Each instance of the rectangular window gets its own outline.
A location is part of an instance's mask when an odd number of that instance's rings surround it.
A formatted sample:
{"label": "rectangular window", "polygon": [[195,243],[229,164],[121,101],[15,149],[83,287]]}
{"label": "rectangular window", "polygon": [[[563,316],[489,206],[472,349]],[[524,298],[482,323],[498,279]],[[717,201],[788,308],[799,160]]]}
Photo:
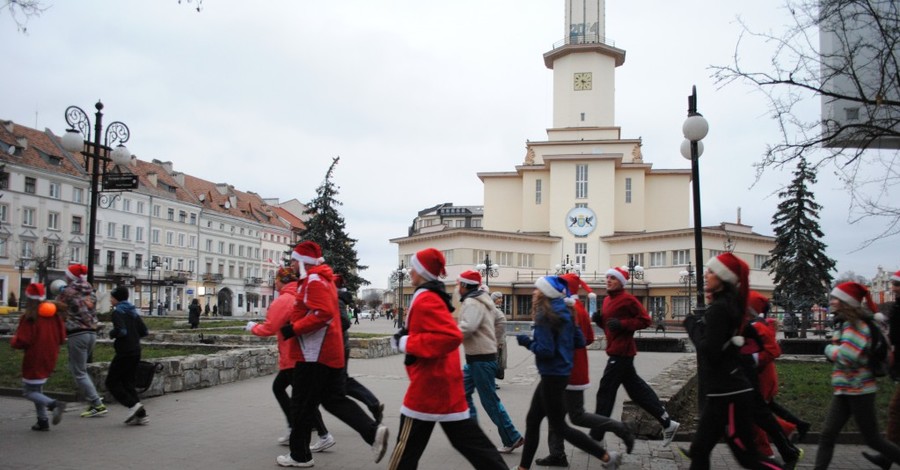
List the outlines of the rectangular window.
{"label": "rectangular window", "polygon": [[661,267],[666,266],[666,252],[662,251],[654,252],[650,253],[650,267]]}
{"label": "rectangular window", "polygon": [[5,238],[0,238],[0,257],[4,258],[8,257],[8,240]]}
{"label": "rectangular window", "polygon": [[587,243],[575,243],[575,266],[578,271],[583,272],[585,271],[586,267],[587,247]]}
{"label": "rectangular window", "polygon": [[238,256],[240,257],[244,257],[244,252],[245,247],[242,245],[238,247]]}
{"label": "rectangular window", "polygon": [[184,247],[186,238],[185,234],[181,233],[179,233],[178,236],[178,246],[180,247]]}
{"label": "rectangular window", "polygon": [[179,222],[181,223],[185,223],[187,219],[187,213],[184,211],[179,211]]}
{"label": "rectangular window", "polygon": [[153,205],[152,210],[152,216],[158,218],[160,217],[161,210],[161,206],[157,205]]}
{"label": "rectangular window", "polygon": [[135,211],[139,214],[143,214],[144,212],[144,202],[142,201],[138,201],[137,204],[137,211]]}
{"label": "rectangular window", "polygon": [[151,243],[155,244],[159,244],[160,242],[160,230],[158,229],[152,229],[151,232]]}
{"label": "rectangular window", "polygon": [[224,242],[223,241],[219,241],[218,244],[218,253],[220,254],[224,254],[225,246]]}
{"label": "rectangular window", "polygon": [[121,252],[121,267],[125,268],[129,267],[129,253],[125,252]]}
{"label": "rectangular window", "polygon": [[[491,252],[484,250],[473,250],[473,258],[472,263],[477,265],[478,264],[484,263],[485,259]],[[493,263],[497,262],[492,260],[492,264]]]}
{"label": "rectangular window", "polygon": [[74,263],[81,263],[83,258],[82,255],[82,248],[78,246],[72,246],[71,249],[71,259],[70,261]]}
{"label": "rectangular window", "polygon": [[474,228],[478,228],[482,227],[482,219],[478,218],[474,218],[476,219],[472,219],[471,223],[471,227]]}
{"label": "rectangular window", "polygon": [[28,240],[22,241],[22,249],[21,256],[24,258],[30,259],[34,257],[34,241]]}
{"label": "rectangular window", "polygon": [[526,268],[534,268],[534,254],[530,253],[518,253],[518,266]]}
{"label": "rectangular window", "polygon": [[139,253],[135,253],[135,265],[133,265],[137,268],[142,268],[143,266],[143,255]]}
{"label": "rectangular window", "polygon": [[109,250],[107,253],[106,265],[109,269],[115,266],[115,251]]}
{"label": "rectangular window", "polygon": [[633,259],[634,260],[636,265],[645,266],[644,261],[644,254],[642,253],[631,253],[633,254],[628,254],[628,258],[629,260]]}
{"label": "rectangular window", "polygon": [[453,227],[456,228],[465,228],[465,220],[454,220],[453,223]]}
{"label": "rectangular window", "polygon": [[588,168],[586,164],[577,164],[576,167],[576,175],[575,188],[576,186],[575,197],[578,199],[584,199],[588,197],[588,174],[587,170]]}
{"label": "rectangular window", "polygon": [[25,193],[34,194],[36,193],[36,178],[30,177],[26,177],[25,180],[25,185],[24,189]]}
{"label": "rectangular window", "polygon": [[124,240],[131,240],[131,227],[132,226],[123,224],[122,229],[121,238]]}
{"label": "rectangular window", "polygon": [[122,210],[126,212],[130,212],[131,210],[131,200],[129,199],[123,199]]}
{"label": "rectangular window", "polygon": [[171,221],[174,221],[175,219],[175,213],[174,208],[169,208],[167,211],[167,219]]}
{"label": "rectangular window", "polygon": [[498,251],[496,254],[496,260],[492,260],[492,263],[497,264],[501,266],[513,266],[513,252]]}
{"label": "rectangular window", "polygon": [[723,250],[709,250],[710,255],[709,258],[719,257],[718,256],[725,253]]}
{"label": "rectangular window", "polygon": [[135,229],[135,241],[139,242],[143,242],[144,240],[144,227],[138,225]]}
{"label": "rectangular window", "polygon": [[690,313],[691,307],[691,298],[686,295],[682,296],[672,296],[672,309],[673,319],[682,319]]}
{"label": "rectangular window", "polygon": [[769,257],[770,256],[764,255],[760,255],[756,254],[758,255],[754,255],[754,264],[753,269],[755,269],[759,270],[763,269],[763,265],[768,261]]}
{"label": "rectangular window", "polygon": [[116,228],[116,223],[111,222],[109,223],[108,224],[107,237],[110,238],[116,238],[116,232],[117,226]]}
{"label": "rectangular window", "polygon": [[234,243],[230,243],[228,246],[228,255],[233,256],[235,255],[235,245]]}
{"label": "rectangular window", "polygon": [[188,261],[188,270],[192,273],[196,272],[196,260],[195,260],[192,259]]}
{"label": "rectangular window", "polygon": [[56,212],[48,212],[48,229],[53,230],[59,230],[59,224],[60,214]]}
{"label": "rectangular window", "polygon": [[540,179],[536,179],[535,182],[535,204],[539,206],[542,202],[542,180]]}
{"label": "rectangular window", "polygon": [[654,321],[657,321],[665,318],[666,314],[666,306],[665,297],[657,296],[649,296],[648,299],[648,313]]}
{"label": "rectangular window", "polygon": [[672,266],[678,266],[687,265],[690,260],[690,250],[672,250]]}
{"label": "rectangular window", "polygon": [[71,232],[74,234],[81,234],[82,232],[82,217],[80,216],[73,216],[72,219],[71,228]]}
{"label": "rectangular window", "polygon": [[213,248],[212,243],[213,243],[211,239],[207,239],[205,245],[205,251],[210,252],[212,252]]}
{"label": "rectangular window", "polygon": [[531,315],[532,303],[532,295],[515,295],[516,309],[515,318],[512,320],[526,320],[530,319]]}
{"label": "rectangular window", "polygon": [[35,216],[36,210],[33,208],[22,208],[22,226],[35,227]]}
{"label": "rectangular window", "polygon": [[628,177],[626,178],[625,179],[625,203],[631,203],[632,189],[632,178]]}
{"label": "rectangular window", "polygon": [[78,203],[82,203],[84,199],[84,190],[81,188],[73,188],[73,202]]}
{"label": "rectangular window", "polygon": [[171,246],[174,244],[174,233],[170,231],[166,231],[166,245]]}
{"label": "rectangular window", "polygon": [[197,223],[197,214],[195,213],[191,213],[190,216],[190,225],[196,225]]}
{"label": "rectangular window", "polygon": [[49,187],[49,197],[55,199],[60,199],[61,195],[61,184],[54,182],[50,182]]}
{"label": "rectangular window", "polygon": [[8,205],[4,204],[0,204],[0,222],[5,223],[9,222],[8,221]]}

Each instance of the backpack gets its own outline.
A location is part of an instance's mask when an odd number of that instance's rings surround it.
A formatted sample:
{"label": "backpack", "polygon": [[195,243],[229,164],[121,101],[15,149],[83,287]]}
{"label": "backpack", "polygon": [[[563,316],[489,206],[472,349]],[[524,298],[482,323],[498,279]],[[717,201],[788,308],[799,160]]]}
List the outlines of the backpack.
{"label": "backpack", "polygon": [[865,322],[868,326],[870,330],[871,338],[869,345],[867,346],[868,362],[868,367],[872,372],[875,377],[883,377],[889,375],[891,367],[890,352],[891,346],[889,341],[883,330],[879,327],[877,323],[870,319],[866,319]]}

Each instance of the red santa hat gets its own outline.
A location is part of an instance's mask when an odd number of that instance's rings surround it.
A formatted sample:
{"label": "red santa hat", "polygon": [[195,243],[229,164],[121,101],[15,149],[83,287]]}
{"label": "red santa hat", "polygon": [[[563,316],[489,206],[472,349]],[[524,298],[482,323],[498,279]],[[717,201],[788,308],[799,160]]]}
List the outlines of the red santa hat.
{"label": "red santa hat", "polygon": [[434,248],[427,248],[416,253],[411,259],[411,267],[420,275],[428,281],[432,281],[436,280],[440,277],[446,276],[445,266],[446,262],[442,252]]}
{"label": "red santa hat", "polygon": [[752,310],[752,313],[757,316],[768,313],[769,309],[769,299],[763,295],[756,291],[750,291],[748,295],[748,309]]}
{"label": "red santa hat", "polygon": [[25,292],[26,297],[30,299],[37,300],[45,300],[46,298],[45,286],[41,283],[31,283],[26,287]]}
{"label": "red santa hat", "polygon": [[478,271],[468,270],[461,273],[458,278],[458,281],[464,284],[477,286],[481,286],[482,279],[481,275]]}
{"label": "red santa hat", "polygon": [[890,280],[894,282],[900,282],[900,271],[897,271],[891,275]]}
{"label": "red santa hat", "polygon": [[304,241],[295,246],[290,258],[298,260],[302,264],[315,265],[319,265],[325,262],[320,246],[316,243],[312,241]]}
{"label": "red santa hat", "polygon": [[749,266],[742,260],[730,252],[725,252],[709,260],[706,267],[721,280],[738,288],[742,298],[747,299],[749,292]]}
{"label": "red santa hat", "polygon": [[627,270],[625,270],[620,267],[610,268],[606,273],[606,276],[612,276],[619,280],[624,286],[630,278]]}
{"label": "red santa hat", "polygon": [[577,297],[579,288],[583,289],[587,292],[589,297],[596,297],[596,295],[588,285],[575,273],[569,273],[559,276],[565,280],[571,293],[571,295]]}
{"label": "red santa hat", "polygon": [[867,287],[856,282],[848,281],[838,285],[831,291],[830,295],[853,307],[865,307],[873,313],[876,313],[878,310],[872,299],[871,295]]}
{"label": "red santa hat", "polygon": [[66,277],[74,281],[87,279],[87,272],[88,270],[86,266],[81,264],[70,264],[65,272]]}

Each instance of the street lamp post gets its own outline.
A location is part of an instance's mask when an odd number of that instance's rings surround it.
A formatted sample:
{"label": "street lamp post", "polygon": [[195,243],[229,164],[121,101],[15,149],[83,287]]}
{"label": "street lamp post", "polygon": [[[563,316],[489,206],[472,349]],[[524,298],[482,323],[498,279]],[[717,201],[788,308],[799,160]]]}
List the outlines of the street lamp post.
{"label": "street lamp post", "polygon": [[481,274],[485,284],[485,286],[489,286],[489,278],[493,277],[497,277],[499,274],[499,267],[497,264],[493,264],[490,259],[489,254],[486,254],[484,262],[476,265],[475,268]]}
{"label": "street lamp post", "polygon": [[24,291],[23,278],[24,272],[31,260],[28,258],[20,258],[16,265],[19,271],[19,290],[18,307],[20,311],[24,310]]}
{"label": "street lamp post", "polygon": [[[681,143],[681,155],[691,161],[691,166],[693,197],[694,233],[696,267],[699,268],[704,265],[702,242],[701,202],[700,196],[699,163],[698,159],[703,152],[703,145],[701,141],[707,134],[709,129],[708,121],[697,111],[697,97],[696,86],[692,86],[692,93],[688,98],[688,116],[683,125],[683,133],[686,140]],[[698,311],[705,308],[703,277],[698,275],[696,279],[697,286],[696,307]]]}
{"label": "street lamp post", "polygon": [[643,280],[644,276],[644,268],[635,261],[634,256],[630,256],[628,264],[622,267],[622,268],[627,270],[629,273],[631,296],[634,294],[634,283],[635,279]]}
{"label": "street lamp post", "polygon": [[687,308],[688,314],[691,310],[691,296],[692,298],[691,289],[691,285],[694,280],[695,274],[694,270],[690,262],[688,262],[687,269],[679,272],[680,279],[679,277],[680,282],[684,284],[687,292],[687,296],[688,302]]}
{"label": "street lamp post", "polygon": [[398,309],[398,323],[401,328],[404,326],[403,309],[403,286],[404,280],[410,279],[409,274],[409,269],[404,266],[404,263],[401,259],[398,269],[392,272],[390,278],[392,282],[398,282],[398,293],[397,297]]}
{"label": "street lamp post", "polygon": [[153,283],[154,273],[158,268],[165,265],[161,262],[159,256],[152,256],[150,261],[144,262],[148,270],[149,286],[149,300],[148,315],[152,315],[153,309],[154,308],[153,301],[153,293],[154,287]]}
{"label": "street lamp post", "polygon": [[[99,185],[101,175],[105,179],[109,173],[109,164],[124,165],[130,163],[131,155],[124,144],[130,138],[130,131],[124,123],[117,121],[110,123],[106,128],[103,142],[101,145],[101,135],[103,131],[103,104],[98,101],[95,105],[94,136],[91,142],[90,137],[91,124],[88,115],[77,106],[69,106],[65,112],[65,118],[70,127],[61,138],[62,147],[69,152],[80,152],[84,159],[84,167],[91,177],[91,190],[88,235],[87,274],[89,283],[93,284],[94,276],[97,212],[99,199]],[[105,189],[134,189],[130,183],[126,186],[119,186]],[[131,175],[128,181],[136,183],[137,178]],[[118,142],[114,150],[110,147]]]}
{"label": "street lamp post", "polygon": [[556,265],[555,268],[557,275],[568,274],[566,273],[577,271],[575,265],[570,262],[569,254],[566,254],[565,261],[561,263]]}

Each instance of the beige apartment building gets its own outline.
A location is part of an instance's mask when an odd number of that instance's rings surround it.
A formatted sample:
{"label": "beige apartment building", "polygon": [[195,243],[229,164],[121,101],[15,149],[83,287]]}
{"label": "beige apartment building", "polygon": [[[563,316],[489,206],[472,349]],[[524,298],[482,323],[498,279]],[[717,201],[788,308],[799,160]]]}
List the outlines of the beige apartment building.
{"label": "beige apartment building", "polygon": [[[530,308],[534,280],[541,275],[575,271],[601,296],[605,290],[605,272],[612,266],[632,265],[643,274],[628,286],[652,313],[675,321],[689,311],[691,283],[685,273],[695,256],[691,211],[691,169],[655,169],[650,158],[641,154],[641,139],[623,137],[622,129],[615,124],[615,69],[624,64],[625,53],[605,37],[605,1],[566,0],[564,38],[542,57],[546,66],[553,71],[553,122],[545,141],[527,141],[522,163],[509,170],[478,172],[484,187],[484,207],[454,207],[448,203],[421,211],[406,236],[390,240],[398,244],[400,260],[408,266],[410,255],[429,246],[442,250],[447,258],[447,284],[453,284],[458,274],[479,264],[497,266],[486,279],[491,290],[504,293],[504,309],[515,319],[526,319]],[[760,269],[774,245],[774,238],[755,233],[750,226],[741,224],[739,208],[736,221],[703,227],[703,259],[731,250],[752,267],[751,288],[768,294],[774,288],[770,275]],[[405,300],[412,291],[404,285]]]}

